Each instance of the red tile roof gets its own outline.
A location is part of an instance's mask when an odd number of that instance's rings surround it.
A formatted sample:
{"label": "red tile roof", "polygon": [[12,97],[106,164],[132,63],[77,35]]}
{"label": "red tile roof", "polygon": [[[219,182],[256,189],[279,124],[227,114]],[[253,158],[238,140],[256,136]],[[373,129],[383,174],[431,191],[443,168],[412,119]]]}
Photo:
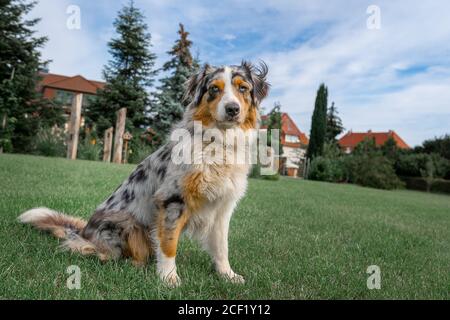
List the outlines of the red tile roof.
{"label": "red tile roof", "polygon": [[381,146],[391,137],[393,138],[399,148],[404,149],[410,149],[409,145],[394,131],[391,130],[387,132],[374,132],[370,131],[366,132],[352,132],[350,131],[343,136],[338,142],[342,148],[348,148],[352,149],[366,138],[370,138],[375,139],[376,146]]}
{"label": "red tile roof", "polygon": [[[301,144],[303,145],[307,145],[309,144],[309,140],[307,136],[301,131],[299,129],[295,123],[290,116],[286,113],[282,113],[282,136],[283,134],[282,141],[283,145],[291,144],[293,145],[295,144],[285,142],[285,140],[284,135],[288,135],[297,136],[299,139]],[[267,115],[263,115],[260,119],[265,120],[269,117]],[[266,126],[262,126],[263,129]],[[295,147],[300,147],[298,146],[292,146]]]}
{"label": "red tile roof", "polygon": [[40,75],[42,78],[38,86],[41,90],[46,87],[55,89],[59,89],[73,92],[77,92],[89,94],[96,94],[98,89],[104,88],[105,84],[104,82],[89,80],[79,75],[71,77],[67,76],[48,73],[41,73]]}

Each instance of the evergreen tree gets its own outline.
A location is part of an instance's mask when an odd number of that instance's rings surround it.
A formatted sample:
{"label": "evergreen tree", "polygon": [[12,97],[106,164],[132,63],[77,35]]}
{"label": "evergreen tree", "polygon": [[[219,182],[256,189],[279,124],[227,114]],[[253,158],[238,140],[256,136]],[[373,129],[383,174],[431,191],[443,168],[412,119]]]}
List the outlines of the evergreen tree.
{"label": "evergreen tree", "polygon": [[116,111],[123,107],[127,108],[127,129],[132,130],[148,124],[148,108],[150,101],[148,90],[153,84],[156,73],[154,67],[156,55],[151,52],[151,35],[148,31],[148,27],[144,21],[144,17],[140,10],[134,6],[133,0],[122,8],[114,22],[114,26],[118,35],[108,43],[110,54],[112,58],[104,68],[103,76],[107,83],[104,89],[99,91],[97,99],[86,111],[89,124],[96,123],[100,132],[115,124]]}
{"label": "evergreen tree", "polygon": [[393,137],[391,135],[381,147],[381,150],[384,156],[388,158],[389,160],[394,161],[395,161],[398,155],[398,150],[397,144]]}
{"label": "evergreen tree", "polygon": [[182,119],[185,108],[190,101],[183,101],[183,97],[185,89],[185,84],[188,79],[199,67],[198,59],[193,59],[190,50],[192,43],[188,38],[189,33],[184,28],[183,24],[180,23],[178,32],[179,36],[173,47],[168,53],[172,58],[164,64],[162,70],[168,74],[165,78],[161,79],[161,86],[158,88],[159,92],[156,97],[157,101],[153,105],[151,112],[151,128],[155,131],[159,138],[160,142],[164,141],[172,125]]}
{"label": "evergreen tree", "polygon": [[271,130],[274,129],[279,130],[279,139],[278,143],[279,147],[279,153],[281,156],[283,152],[282,149],[281,141],[282,129],[282,119],[281,106],[280,102],[276,102],[275,101],[274,106],[270,112],[269,112],[267,117],[266,124],[268,132],[268,145],[271,146],[272,137],[272,133]]}
{"label": "evergreen tree", "polygon": [[45,125],[50,126],[61,122],[62,116],[62,110],[51,103],[42,99],[36,90],[36,84],[39,79],[38,72],[45,67],[47,63],[41,60],[40,48],[44,46],[47,41],[47,37],[36,37],[33,28],[41,19],[26,19],[27,14],[32,10],[36,3],[20,0],[2,0],[0,4],[0,127],[0,148],[6,151],[27,152],[31,150],[31,142],[40,126]]}
{"label": "evergreen tree", "polygon": [[308,147],[307,154],[307,158],[313,158],[322,155],[325,141],[326,137],[327,125],[327,110],[328,90],[326,86],[322,83],[318,89],[316,98],[314,111],[312,117],[311,129],[310,134],[310,141]]}
{"label": "evergreen tree", "polygon": [[327,117],[326,141],[329,143],[336,143],[336,137],[344,131],[344,129],[341,118],[338,116],[338,112],[334,102],[332,102],[331,106],[328,110]]}

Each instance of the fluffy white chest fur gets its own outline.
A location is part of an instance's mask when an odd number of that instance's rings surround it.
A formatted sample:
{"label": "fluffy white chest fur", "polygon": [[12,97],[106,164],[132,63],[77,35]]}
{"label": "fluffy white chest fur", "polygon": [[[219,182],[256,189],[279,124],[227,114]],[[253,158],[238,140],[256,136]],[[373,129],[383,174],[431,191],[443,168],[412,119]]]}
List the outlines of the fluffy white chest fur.
{"label": "fluffy white chest fur", "polygon": [[202,192],[208,200],[202,208],[192,216],[187,225],[185,230],[186,234],[203,242],[203,241],[212,230],[214,225],[219,221],[230,219],[234,209],[238,202],[245,194],[247,187],[247,178],[249,169],[249,165],[230,165],[226,167],[214,165],[202,165],[202,170],[205,181],[208,181],[207,186]]}

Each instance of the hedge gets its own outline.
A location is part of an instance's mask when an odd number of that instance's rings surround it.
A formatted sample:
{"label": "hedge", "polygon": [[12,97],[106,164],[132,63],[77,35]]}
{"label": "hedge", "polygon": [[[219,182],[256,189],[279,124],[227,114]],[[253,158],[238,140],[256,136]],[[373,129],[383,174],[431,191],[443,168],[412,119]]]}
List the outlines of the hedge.
{"label": "hedge", "polygon": [[[405,182],[406,188],[409,189],[421,191],[427,191],[427,183],[425,179],[420,177],[401,177],[401,180]],[[438,179],[434,179],[431,185],[430,191],[436,193],[443,193],[450,194],[450,180]]]}

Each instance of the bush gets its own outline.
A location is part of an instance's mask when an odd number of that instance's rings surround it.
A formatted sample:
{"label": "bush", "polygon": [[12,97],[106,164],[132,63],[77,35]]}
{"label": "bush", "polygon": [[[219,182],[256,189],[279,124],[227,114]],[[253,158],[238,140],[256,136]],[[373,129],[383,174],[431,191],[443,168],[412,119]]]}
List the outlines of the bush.
{"label": "bush", "polygon": [[58,129],[40,128],[36,136],[32,141],[33,147],[33,153],[38,155],[50,157],[64,157],[66,153],[65,139],[64,135]]}
{"label": "bush", "polygon": [[432,182],[431,187],[431,192],[439,193],[443,193],[450,194],[450,181],[441,179],[436,179]]}
{"label": "bush", "polygon": [[128,159],[128,163],[138,164],[140,163],[152,153],[154,152],[154,147],[153,147],[138,138],[137,139],[133,139],[130,144]]}
{"label": "bush", "polygon": [[396,160],[395,165],[395,169],[396,173],[400,176],[415,177],[421,177],[421,172],[425,167],[428,160],[428,155],[421,153],[423,154],[408,154],[400,155],[398,159]]}
{"label": "bush", "polygon": [[260,164],[254,164],[251,169],[249,175],[250,178],[259,178],[261,177],[260,172],[261,168]]}
{"label": "bush", "polygon": [[417,153],[415,154],[404,154],[399,156],[395,163],[395,170],[397,175],[407,177],[421,177],[423,172],[427,170],[427,165],[430,161],[432,163],[434,175],[437,177],[446,178],[450,178],[450,161],[444,158],[437,154],[431,154]]}
{"label": "bush", "polygon": [[428,190],[435,193],[441,193],[450,194],[450,181],[441,179],[435,179],[431,182],[431,186],[429,187],[428,183],[425,178],[419,177],[400,177],[405,183],[407,189],[415,190],[420,191],[426,191]]}
{"label": "bush", "polygon": [[403,184],[397,176],[391,163],[387,158],[379,154],[363,154],[359,155],[348,156],[346,163],[348,177],[350,182],[360,185],[374,188],[392,190],[403,186]]}
{"label": "bush", "polygon": [[263,179],[263,180],[276,181],[280,179],[280,174],[276,173],[278,174],[270,175],[263,175],[259,177]]}
{"label": "bush", "polygon": [[102,146],[94,142],[93,144],[92,139],[90,135],[88,135],[83,139],[82,143],[79,143],[78,148],[77,157],[78,159],[94,161],[99,161],[102,150]]}
{"label": "bush", "polygon": [[312,180],[332,182],[342,182],[346,180],[346,171],[344,165],[343,158],[338,158],[332,159],[318,156],[312,160],[309,171],[308,178]]}
{"label": "bush", "polygon": [[450,160],[450,135],[445,135],[445,136],[424,141],[423,143],[423,147],[421,149],[426,153],[430,154],[435,153],[448,160]]}

